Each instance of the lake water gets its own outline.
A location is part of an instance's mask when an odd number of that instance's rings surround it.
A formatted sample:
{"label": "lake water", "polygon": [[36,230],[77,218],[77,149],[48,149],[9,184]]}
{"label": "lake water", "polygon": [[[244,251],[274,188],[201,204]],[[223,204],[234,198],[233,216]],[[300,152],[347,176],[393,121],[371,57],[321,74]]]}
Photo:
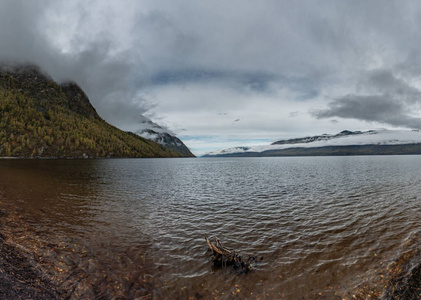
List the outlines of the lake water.
{"label": "lake water", "polygon": [[[37,232],[61,237],[74,236],[96,257],[102,257],[102,267],[107,266],[116,279],[144,272],[155,283],[150,295],[157,299],[187,298],[196,299],[233,299],[331,299],[352,298],[353,293],[364,284],[375,287],[381,286],[389,264],[407,252],[419,247],[419,236],[421,225],[421,156],[371,156],[365,157],[241,158],[175,159],[53,160],[0,160],[1,200],[18,206],[27,214],[35,214],[33,225]],[[218,237],[226,246],[242,253],[262,256],[263,260],[256,263],[252,272],[240,275],[230,268],[214,269],[207,254],[205,236]],[[130,257],[130,262],[121,262],[122,252]]]}

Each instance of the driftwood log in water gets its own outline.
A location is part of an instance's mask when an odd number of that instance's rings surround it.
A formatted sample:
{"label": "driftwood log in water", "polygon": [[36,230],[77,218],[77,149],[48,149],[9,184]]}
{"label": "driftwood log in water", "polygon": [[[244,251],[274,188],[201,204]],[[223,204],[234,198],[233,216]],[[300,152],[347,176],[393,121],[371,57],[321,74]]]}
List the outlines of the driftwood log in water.
{"label": "driftwood log in water", "polygon": [[238,253],[223,246],[219,239],[215,237],[215,243],[211,242],[208,237],[205,237],[208,246],[208,250],[212,253],[212,261],[215,266],[219,267],[232,266],[241,273],[246,273],[252,270],[252,263],[256,261],[256,256],[248,256],[246,260],[240,255]]}

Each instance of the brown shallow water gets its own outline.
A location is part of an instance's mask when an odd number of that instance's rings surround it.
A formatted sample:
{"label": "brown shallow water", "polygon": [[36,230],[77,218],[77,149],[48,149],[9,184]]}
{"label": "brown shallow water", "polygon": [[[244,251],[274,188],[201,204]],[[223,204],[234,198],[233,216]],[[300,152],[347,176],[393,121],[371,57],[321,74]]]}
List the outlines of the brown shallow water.
{"label": "brown shallow water", "polygon": [[[64,275],[55,279],[63,285],[75,286],[75,282],[86,281],[84,286],[100,286],[96,293],[111,298],[110,293],[130,298],[145,297],[160,299],[184,298],[201,299],[283,299],[349,299],[360,293],[364,299],[372,290],[381,295],[390,273],[387,268],[406,254],[419,252],[421,213],[421,160],[419,156],[375,157],[264,158],[252,159],[192,159],[32,161],[0,160],[0,202],[18,208],[16,216],[22,224],[9,231],[13,242],[34,253],[43,263],[56,262]],[[206,254],[205,235],[218,236],[226,246],[247,254],[263,256],[263,261],[258,262],[251,273],[238,275],[231,269],[213,269]]]}

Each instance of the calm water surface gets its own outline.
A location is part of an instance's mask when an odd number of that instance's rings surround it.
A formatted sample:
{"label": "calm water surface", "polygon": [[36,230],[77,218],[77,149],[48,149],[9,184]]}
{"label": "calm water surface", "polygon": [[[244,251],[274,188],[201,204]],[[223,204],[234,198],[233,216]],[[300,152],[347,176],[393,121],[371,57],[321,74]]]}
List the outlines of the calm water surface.
{"label": "calm water surface", "polygon": [[[159,284],[153,294],[158,298],[169,298],[173,295],[191,295],[229,299],[235,294],[238,298],[285,299],[311,299],[319,294],[331,299],[348,296],[363,283],[375,284],[378,275],[387,268],[387,264],[418,244],[410,241],[417,238],[421,227],[421,156],[374,156],[366,157],[247,158],[195,159],[120,159],[110,160],[38,161],[0,160],[0,174],[4,200],[13,200],[27,211],[43,211],[43,229],[66,235],[78,235],[99,255],[123,252],[129,249],[139,249],[142,259],[152,262],[153,268],[148,271]],[[217,236],[226,246],[242,253],[263,256],[264,260],[256,264],[252,273],[240,275],[229,269],[213,269],[206,253],[205,236]]]}

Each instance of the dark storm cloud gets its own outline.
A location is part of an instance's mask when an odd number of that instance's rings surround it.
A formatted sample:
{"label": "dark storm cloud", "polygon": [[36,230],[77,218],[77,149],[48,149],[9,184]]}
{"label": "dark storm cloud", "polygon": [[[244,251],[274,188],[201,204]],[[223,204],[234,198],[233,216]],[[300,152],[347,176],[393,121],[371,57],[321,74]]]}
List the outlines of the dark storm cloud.
{"label": "dark storm cloud", "polygon": [[42,14],[43,9],[50,1],[45,0],[37,1],[24,1],[2,0],[0,3],[0,23],[1,27],[0,34],[0,54],[2,59],[12,59],[22,61],[30,60],[37,56],[47,56],[51,55],[51,49],[46,45],[46,41],[42,39],[38,31],[37,16]]}
{"label": "dark storm cloud", "polygon": [[329,104],[329,109],[320,111],[313,113],[319,118],[327,118],[336,117],[361,120],[371,122],[378,122],[384,124],[388,124],[396,126],[403,126],[413,128],[421,128],[421,119],[408,116],[408,112],[405,106],[388,95],[356,96],[358,95],[349,95],[336,99]]}
{"label": "dark storm cloud", "polygon": [[188,69],[190,70],[165,71],[154,74],[151,77],[148,83],[152,85],[163,85],[176,84],[183,85],[193,83],[203,83],[210,82],[234,86],[238,86],[240,88],[246,88],[258,92],[264,92],[269,90],[271,83],[280,81],[275,74],[260,72],[251,73],[247,72],[220,71],[194,70]]}
{"label": "dark storm cloud", "polygon": [[[13,59],[28,60],[41,65],[57,78],[74,78],[90,93],[97,105],[102,106],[102,99],[108,95],[110,90],[127,91],[125,98],[131,98],[139,86],[159,85],[182,81],[187,83],[208,80],[215,82],[218,78],[236,88],[239,84],[255,92],[266,92],[271,83],[276,82],[300,92],[302,99],[317,97],[320,83],[331,72],[336,72],[337,64],[344,63],[343,58],[352,59],[354,36],[353,31],[347,30],[347,24],[341,22],[344,10],[351,14],[354,10],[342,4],[331,6],[329,1],[313,5],[309,2],[299,1],[292,6],[284,2],[270,1],[258,4],[235,1],[229,3],[217,0],[206,3],[179,1],[178,5],[163,1],[122,1],[119,5],[96,1],[85,4],[81,1],[73,1],[74,6],[63,1],[43,1],[2,0],[1,21],[2,29],[0,57]],[[117,56],[113,54],[114,48],[128,41],[120,39],[120,35],[128,34],[129,48]],[[129,10],[133,11],[133,19],[111,11],[118,6],[125,15]],[[119,22],[127,22],[127,26],[119,29]],[[66,40],[67,52],[63,50],[62,40]],[[56,16],[53,23],[48,21],[51,15]],[[89,34],[96,30],[98,34]],[[116,102],[125,103],[125,99]],[[114,32],[109,27],[117,28]],[[343,38],[346,31],[348,38]]]}
{"label": "dark storm cloud", "polygon": [[313,111],[312,114],[318,118],[328,118],[337,117],[351,119],[355,119],[370,122],[375,122],[397,126],[413,128],[421,128],[421,118],[414,117],[413,113],[419,110],[421,102],[421,91],[407,83],[402,79],[395,77],[390,70],[376,70],[368,73],[359,85],[361,94],[350,94],[335,99],[328,104],[328,108],[323,110]]}
{"label": "dark storm cloud", "polygon": [[398,102],[409,105],[418,103],[421,99],[421,92],[416,88],[412,86],[403,79],[400,79],[394,76],[390,70],[376,70],[369,73],[366,80],[363,84],[366,90],[372,90],[377,93],[386,94],[393,96]]}
{"label": "dark storm cloud", "polygon": [[151,108],[153,104],[140,96],[137,89],[133,87],[130,76],[133,72],[133,67],[129,58],[122,53],[114,56],[114,40],[106,34],[99,34],[92,39],[87,38],[86,34],[89,29],[83,22],[92,17],[93,12],[86,10],[81,6],[77,6],[78,12],[69,11],[70,15],[74,14],[74,23],[68,26],[74,25],[76,34],[60,32],[58,27],[57,39],[70,39],[70,45],[78,50],[66,52],[54,44],[54,40],[48,38],[46,31],[55,29],[49,27],[50,23],[46,21],[46,13],[48,9],[57,10],[64,9],[60,6],[61,1],[42,0],[38,1],[0,0],[0,7],[0,61],[23,64],[29,63],[38,65],[58,81],[74,80],[84,89],[99,112],[107,121],[125,127],[136,122],[140,114],[145,112]]}

